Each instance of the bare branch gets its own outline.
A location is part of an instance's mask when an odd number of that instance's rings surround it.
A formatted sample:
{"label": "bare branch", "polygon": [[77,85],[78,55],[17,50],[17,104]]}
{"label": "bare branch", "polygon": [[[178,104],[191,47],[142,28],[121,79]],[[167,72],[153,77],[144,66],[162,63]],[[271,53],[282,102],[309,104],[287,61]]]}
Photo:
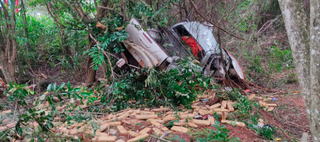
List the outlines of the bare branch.
{"label": "bare branch", "polygon": [[80,9],[82,16],[82,18],[85,18],[89,20],[90,19],[91,19],[84,11],[80,4],[79,4],[78,0],[75,0],[76,4],[77,4],[79,9]]}
{"label": "bare branch", "polygon": [[94,0],[95,8],[98,9],[97,1],[95,0]]}
{"label": "bare branch", "polygon": [[204,16],[200,13],[196,6],[193,2],[194,1],[190,0],[190,2],[193,7],[197,13],[199,15],[206,21],[208,22],[219,29],[228,34],[239,39],[244,40],[246,40],[233,34],[221,28],[211,21],[209,20]]}

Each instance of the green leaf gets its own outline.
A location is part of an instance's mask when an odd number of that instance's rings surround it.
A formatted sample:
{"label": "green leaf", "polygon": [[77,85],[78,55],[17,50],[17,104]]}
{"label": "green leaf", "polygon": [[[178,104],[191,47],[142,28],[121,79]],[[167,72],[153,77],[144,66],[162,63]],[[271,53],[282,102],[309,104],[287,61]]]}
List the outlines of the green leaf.
{"label": "green leaf", "polygon": [[76,93],[74,94],[77,99],[82,99],[82,97],[80,97],[80,95]]}
{"label": "green leaf", "polygon": [[17,122],[16,126],[15,127],[16,131],[20,137],[21,135],[22,137],[22,133],[23,133],[21,126],[20,128],[20,122]]}
{"label": "green leaf", "polygon": [[51,88],[52,84],[49,84],[47,88],[47,91],[50,92],[51,90]]}
{"label": "green leaf", "polygon": [[85,97],[87,97],[91,96],[91,92],[81,92],[81,95]]}
{"label": "green leaf", "polygon": [[55,91],[56,91],[56,84],[55,82],[52,86],[52,90]]}
{"label": "green leaf", "polygon": [[61,96],[59,95],[61,94],[57,94],[58,99],[61,101],[63,100]]}
{"label": "green leaf", "polygon": [[61,83],[63,84],[59,85],[56,91],[57,92],[65,86],[65,83]]}
{"label": "green leaf", "polygon": [[81,89],[82,88],[74,88],[73,92],[79,92]]}
{"label": "green leaf", "polygon": [[70,82],[68,82],[67,85],[68,91],[71,91],[72,89]]}

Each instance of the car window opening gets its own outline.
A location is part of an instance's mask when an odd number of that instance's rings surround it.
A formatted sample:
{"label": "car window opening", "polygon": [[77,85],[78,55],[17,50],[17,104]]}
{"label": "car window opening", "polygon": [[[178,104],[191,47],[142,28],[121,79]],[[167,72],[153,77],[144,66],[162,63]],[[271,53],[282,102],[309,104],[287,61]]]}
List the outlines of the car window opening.
{"label": "car window opening", "polygon": [[175,29],[176,31],[179,35],[182,40],[189,46],[192,51],[192,54],[197,58],[201,60],[205,53],[204,52],[204,51],[199,44],[189,32],[182,26],[177,26]]}

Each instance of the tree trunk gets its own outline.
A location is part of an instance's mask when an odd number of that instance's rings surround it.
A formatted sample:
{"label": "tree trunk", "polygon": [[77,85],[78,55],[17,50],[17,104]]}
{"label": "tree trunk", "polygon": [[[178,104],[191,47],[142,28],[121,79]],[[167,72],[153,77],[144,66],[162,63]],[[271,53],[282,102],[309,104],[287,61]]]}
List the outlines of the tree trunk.
{"label": "tree trunk", "polygon": [[15,83],[15,75],[14,77],[15,72],[14,68],[16,56],[17,56],[17,52],[16,48],[17,44],[15,38],[15,3],[12,4],[12,11],[11,18],[6,7],[2,1],[0,1],[0,4],[3,11],[4,16],[4,20],[6,20],[5,24],[2,26],[0,26],[0,56],[2,68],[1,69],[7,83],[11,82]]}
{"label": "tree trunk", "polygon": [[304,100],[305,105],[313,140],[316,142],[320,141],[320,114],[319,116],[320,108],[320,93],[319,95],[320,90],[319,86],[320,72],[319,68],[320,60],[319,56],[320,54],[320,46],[316,46],[320,44],[320,37],[319,35],[320,31],[319,27],[320,23],[320,0],[311,0],[310,7],[310,21],[308,21],[308,16],[303,6],[303,0],[279,0],[279,4],[283,15],[289,41],[297,71],[299,82],[302,92]]}
{"label": "tree trunk", "polygon": [[2,68],[1,69],[6,81],[6,83],[15,82],[14,71],[14,64],[10,63],[10,60],[6,59],[1,59],[1,64]]}
{"label": "tree trunk", "polygon": [[310,28],[309,26],[310,34],[309,38],[310,40],[310,47],[311,53],[310,51],[311,56],[310,71],[310,79],[311,83],[310,88],[310,94],[308,103],[310,103],[309,108],[307,108],[307,112],[311,111],[310,112],[310,118],[309,123],[311,127],[311,130],[314,142],[319,141],[320,141],[320,113],[319,115],[320,109],[320,57],[320,28],[319,30],[320,24],[320,1],[318,0],[311,0],[310,3]]}
{"label": "tree trunk", "polygon": [[[86,68],[87,68],[86,76],[87,78],[86,84],[87,86],[93,84],[94,81],[95,83],[96,70],[93,70],[95,69],[91,67],[91,66],[93,62],[93,58],[92,58],[89,56],[88,56]],[[90,36],[89,37],[89,47],[91,48],[96,44]]]}
{"label": "tree trunk", "polygon": [[[87,63],[86,68],[87,66],[86,76],[87,80],[86,81],[86,85],[91,85],[95,81],[96,71],[97,70],[93,70],[95,69],[91,67],[92,62],[93,64],[93,59],[90,57],[88,57]],[[100,7],[99,6],[97,12],[96,17],[98,20],[98,21],[105,15],[106,11],[106,10]],[[89,47],[91,48],[96,44],[90,36],[89,37]],[[107,0],[103,1],[105,2],[102,1],[100,4],[100,6],[105,7],[108,5],[109,1]]]}

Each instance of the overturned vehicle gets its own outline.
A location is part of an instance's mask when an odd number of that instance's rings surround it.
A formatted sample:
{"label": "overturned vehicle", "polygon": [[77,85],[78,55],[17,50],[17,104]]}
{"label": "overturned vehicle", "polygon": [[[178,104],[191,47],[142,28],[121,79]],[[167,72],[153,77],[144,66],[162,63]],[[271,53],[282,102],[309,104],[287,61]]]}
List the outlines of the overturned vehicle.
{"label": "overturned vehicle", "polygon": [[175,64],[180,58],[184,58],[188,56],[192,56],[199,61],[202,71],[206,76],[214,78],[220,83],[224,82],[228,76],[231,80],[232,83],[236,84],[237,88],[248,89],[248,85],[244,79],[245,77],[238,62],[232,54],[225,49],[221,52],[219,45],[212,34],[213,26],[209,24],[203,24],[199,22],[183,22],[176,24],[169,28],[162,27],[154,28],[151,26],[142,25],[138,19],[131,19],[130,23],[127,25],[126,30],[128,33],[128,40],[123,41],[126,51],[122,54],[117,62],[117,66],[120,68],[126,68],[125,64],[152,68],[150,67],[157,66],[161,70],[167,69],[168,70],[176,67]]}

